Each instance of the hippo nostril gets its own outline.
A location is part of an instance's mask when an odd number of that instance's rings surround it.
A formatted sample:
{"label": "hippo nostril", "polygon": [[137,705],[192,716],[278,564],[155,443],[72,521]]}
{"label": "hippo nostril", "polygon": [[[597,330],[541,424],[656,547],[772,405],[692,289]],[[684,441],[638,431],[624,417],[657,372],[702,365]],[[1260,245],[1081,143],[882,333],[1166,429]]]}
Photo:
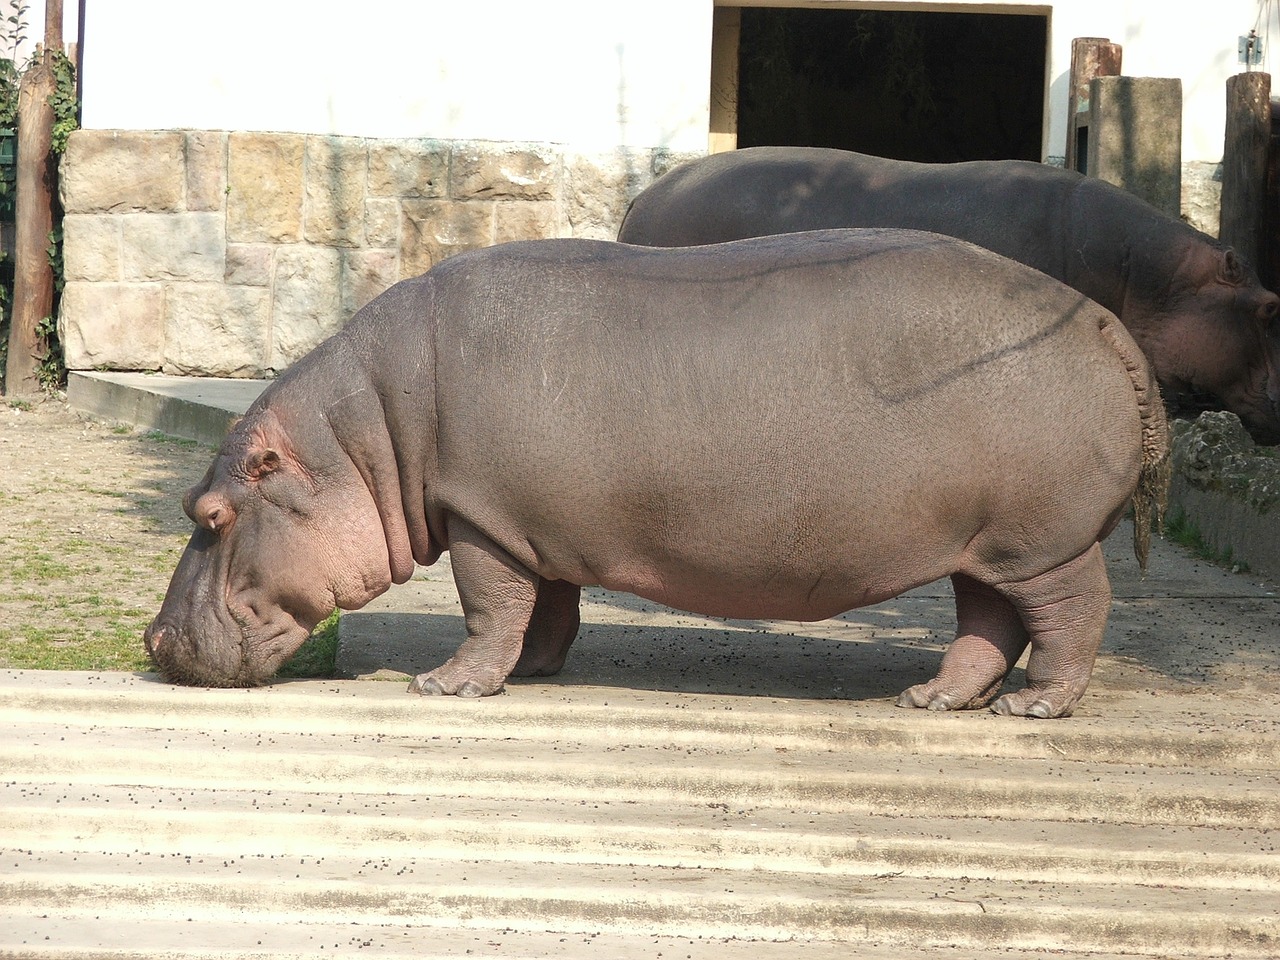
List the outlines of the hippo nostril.
{"label": "hippo nostril", "polygon": [[144,644],[149,654],[154,655],[169,641],[171,632],[169,627],[152,622],[143,633]]}

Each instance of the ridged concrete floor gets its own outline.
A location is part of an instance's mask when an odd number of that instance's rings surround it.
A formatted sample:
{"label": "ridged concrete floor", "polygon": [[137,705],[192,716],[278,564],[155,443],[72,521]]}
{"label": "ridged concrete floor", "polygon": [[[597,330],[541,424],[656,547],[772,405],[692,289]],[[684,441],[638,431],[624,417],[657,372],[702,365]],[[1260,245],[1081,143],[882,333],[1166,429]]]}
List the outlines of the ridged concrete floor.
{"label": "ridged concrete floor", "polygon": [[1026,722],[980,713],[941,715],[894,709],[886,699],[852,702],[721,696],[531,683],[484,702],[418,699],[396,682],[295,682],[252,691],[178,689],[135,676],[10,672],[0,674],[0,957],[494,956],[499,957],[1204,957],[1273,958],[1280,954],[1280,743],[1277,705],[1246,694],[1104,692],[1086,715],[1060,722]]}

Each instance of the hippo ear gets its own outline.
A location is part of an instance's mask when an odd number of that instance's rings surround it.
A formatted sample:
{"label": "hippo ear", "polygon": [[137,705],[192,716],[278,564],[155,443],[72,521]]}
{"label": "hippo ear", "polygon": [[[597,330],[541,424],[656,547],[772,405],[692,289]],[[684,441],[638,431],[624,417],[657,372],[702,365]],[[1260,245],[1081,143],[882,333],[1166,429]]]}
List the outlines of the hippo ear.
{"label": "hippo ear", "polygon": [[1220,278],[1223,282],[1233,285],[1241,285],[1245,280],[1245,266],[1232,248],[1225,248],[1220,266]]}
{"label": "hippo ear", "polygon": [[280,467],[280,455],[276,450],[269,448],[264,449],[254,449],[247,455],[245,463],[245,471],[249,478],[256,480],[269,473],[273,472]]}

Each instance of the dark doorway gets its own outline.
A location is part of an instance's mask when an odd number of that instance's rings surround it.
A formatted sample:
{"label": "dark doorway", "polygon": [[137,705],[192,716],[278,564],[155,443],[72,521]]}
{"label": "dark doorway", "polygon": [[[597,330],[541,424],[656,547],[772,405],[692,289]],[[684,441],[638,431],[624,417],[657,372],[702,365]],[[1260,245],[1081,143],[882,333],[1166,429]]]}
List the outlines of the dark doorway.
{"label": "dark doorway", "polygon": [[1044,104],[1047,17],[1032,15],[756,8],[741,9],[737,111],[737,146],[792,145],[830,146],[901,159],[937,162],[1010,158],[1041,161]]}

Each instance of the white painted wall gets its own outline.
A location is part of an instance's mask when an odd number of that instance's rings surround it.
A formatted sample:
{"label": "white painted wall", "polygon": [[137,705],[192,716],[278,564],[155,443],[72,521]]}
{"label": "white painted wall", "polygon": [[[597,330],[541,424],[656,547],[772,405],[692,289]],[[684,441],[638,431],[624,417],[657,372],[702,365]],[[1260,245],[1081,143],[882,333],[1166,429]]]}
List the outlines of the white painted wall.
{"label": "white painted wall", "polygon": [[96,128],[195,128],[321,132],[369,136],[553,141],[602,150],[622,143],[698,150],[705,146],[711,22],[711,0],[549,0],[539,3],[480,0],[228,0],[197,4],[167,0],[93,0],[86,15],[84,124]]}
{"label": "white painted wall", "polygon": [[[594,151],[625,145],[699,151],[706,148],[712,0],[240,0],[194,3],[171,0],[91,0],[86,13],[84,124],[91,128],[272,130],[373,136],[552,141]],[[1162,0],[1059,0],[1039,3],[897,2],[890,0],[808,0],[881,9],[1026,10],[1050,13],[1050,122],[1045,141],[1046,156],[1065,152],[1067,74],[1073,36],[1102,36],[1123,44],[1125,73],[1182,78],[1184,91],[1184,161],[1221,159],[1226,78],[1237,71],[1237,38],[1258,24],[1268,51],[1263,68],[1280,69],[1280,25],[1271,0],[1208,0],[1177,4]],[[31,22],[42,25],[42,0],[31,0]],[[69,22],[74,20],[75,0],[68,0]]]}

